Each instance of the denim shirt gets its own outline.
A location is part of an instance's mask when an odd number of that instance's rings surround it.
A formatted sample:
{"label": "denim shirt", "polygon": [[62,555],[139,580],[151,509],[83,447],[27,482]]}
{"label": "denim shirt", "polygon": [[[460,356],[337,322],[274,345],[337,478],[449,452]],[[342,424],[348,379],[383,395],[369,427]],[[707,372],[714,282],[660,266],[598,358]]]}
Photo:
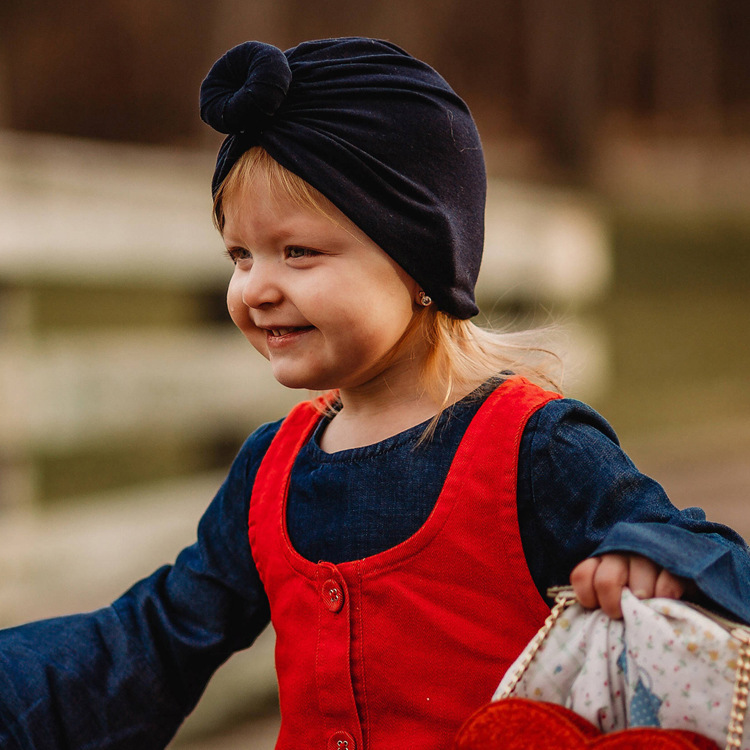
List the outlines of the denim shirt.
{"label": "denim shirt", "polygon": [[[249,499],[256,471],[280,423],[264,425],[246,440],[221,488],[199,523],[197,542],[181,552],[173,566],[165,566],[131,588],[109,607],[90,613],[46,620],[0,631],[0,749],[94,748],[147,750],[164,747],[196,703],[212,673],[234,652],[249,646],[270,621],[269,606],[246,540]],[[676,510],[657,483],[640,473],[620,448],[611,427],[594,411],[580,402],[563,399],[549,403],[529,419],[520,445],[517,501],[522,542],[535,586],[544,594],[549,586],[567,582],[572,567],[589,555],[615,551],[642,553],[675,574],[693,579],[704,596],[734,617],[750,622],[750,554],[743,540],[728,527],[708,522],[700,509]],[[324,422],[302,450],[294,466],[290,486],[287,524],[294,546],[308,559],[336,562],[361,558],[397,544],[418,529],[433,507],[460,439],[483,399],[466,398],[442,415],[433,440],[419,443],[424,424],[369,447],[326,455],[317,444]]]}

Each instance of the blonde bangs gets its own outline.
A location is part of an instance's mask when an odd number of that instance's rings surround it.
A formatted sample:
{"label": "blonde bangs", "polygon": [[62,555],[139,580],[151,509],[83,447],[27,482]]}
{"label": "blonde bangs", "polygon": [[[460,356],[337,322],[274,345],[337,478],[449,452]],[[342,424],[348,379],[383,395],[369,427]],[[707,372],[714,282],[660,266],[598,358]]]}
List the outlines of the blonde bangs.
{"label": "blonde bangs", "polygon": [[219,232],[223,233],[225,222],[225,212],[227,204],[245,191],[258,174],[266,180],[269,191],[272,195],[288,198],[300,207],[313,210],[331,218],[333,204],[316,189],[304,180],[281,165],[260,147],[253,147],[244,153],[235,164],[216,192],[213,204],[213,222]]}

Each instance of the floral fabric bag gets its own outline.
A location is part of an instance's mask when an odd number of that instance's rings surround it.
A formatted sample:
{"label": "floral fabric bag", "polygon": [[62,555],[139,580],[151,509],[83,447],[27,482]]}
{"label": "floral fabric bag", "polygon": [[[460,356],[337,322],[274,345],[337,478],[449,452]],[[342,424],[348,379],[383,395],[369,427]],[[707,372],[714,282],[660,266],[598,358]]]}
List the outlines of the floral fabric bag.
{"label": "floral fabric bag", "polygon": [[[632,728],[639,728],[642,744],[620,744],[616,747],[723,747],[739,750],[750,750],[750,732],[743,733],[750,683],[750,628],[723,619],[693,605],[669,599],[638,600],[627,588],[622,597],[623,620],[612,620],[600,610],[585,610],[576,600],[571,588],[556,589],[556,604],[543,627],[506,672],[492,700],[520,699],[554,705],[552,710],[590,738],[563,747],[604,747],[604,739],[593,738],[593,733],[605,737],[612,733],[635,740]],[[669,734],[694,744],[661,745],[652,739]],[[518,704],[500,722],[507,728],[509,716],[519,721]],[[508,708],[495,703],[486,708],[499,720],[498,712]],[[540,706],[530,707],[538,725]],[[481,720],[487,725],[489,712]],[[606,747],[615,747],[609,739]],[[672,731],[649,731],[645,728]]]}

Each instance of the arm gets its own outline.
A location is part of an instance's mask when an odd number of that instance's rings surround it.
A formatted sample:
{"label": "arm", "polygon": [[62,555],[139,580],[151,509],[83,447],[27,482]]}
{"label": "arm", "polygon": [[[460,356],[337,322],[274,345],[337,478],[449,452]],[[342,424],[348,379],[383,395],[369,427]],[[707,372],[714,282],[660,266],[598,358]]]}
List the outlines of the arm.
{"label": "arm", "polygon": [[180,554],[173,566],[165,566],[131,588],[109,607],[87,614],[56,618],[0,631],[0,748],[47,750],[58,748],[112,750],[163,748],[200,697],[212,673],[235,651],[249,646],[269,621],[268,603],[251,557],[247,536],[247,512],[254,473],[275,430],[273,425],[258,430],[243,446],[227,478],[200,523],[197,542]]}
{"label": "arm", "polygon": [[[564,399],[548,404],[530,419],[520,444],[518,488],[519,518],[527,560],[537,586],[544,595],[548,586],[566,584],[574,568],[584,559],[614,554],[627,556],[627,569],[623,572],[624,560],[609,560],[603,571],[595,559],[576,571],[575,585],[582,589],[585,599],[598,574],[609,592],[604,595],[608,607],[622,588],[624,574],[630,584],[649,593],[664,568],[671,575],[661,580],[673,594],[673,577],[682,586],[685,578],[699,595],[739,619],[750,621],[750,552],[741,537],[728,527],[707,521],[703,512],[695,507],[679,511],[670,502],[660,485],[639,472],[621,449],[611,428],[597,412],[578,402]],[[655,563],[655,569],[630,558],[635,554]],[[630,581],[632,560],[635,578]]]}

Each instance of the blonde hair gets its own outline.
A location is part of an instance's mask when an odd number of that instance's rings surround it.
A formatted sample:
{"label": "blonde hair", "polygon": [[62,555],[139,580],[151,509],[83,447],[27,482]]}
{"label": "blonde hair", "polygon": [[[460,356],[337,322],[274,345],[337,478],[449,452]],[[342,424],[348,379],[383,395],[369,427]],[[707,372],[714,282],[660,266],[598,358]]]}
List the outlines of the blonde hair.
{"label": "blonde hair", "polygon": [[327,217],[335,222],[330,209],[333,205],[325,196],[304,180],[281,165],[260,147],[253,147],[244,153],[235,164],[214,195],[213,208],[213,221],[216,228],[223,234],[225,219],[225,206],[231,198],[243,192],[257,174],[264,175],[270,193],[287,197],[303,208],[310,209]]}
{"label": "blonde hair", "polygon": [[[441,311],[432,305],[416,312],[399,341],[387,356],[389,362],[410,357],[417,348],[426,344],[427,354],[423,361],[420,374],[420,383],[426,394],[441,408],[426,433],[431,433],[441,412],[459,397],[477,390],[483,384],[504,372],[520,375],[546,388],[561,391],[561,360],[544,341],[550,329],[539,329],[515,332],[483,328],[468,320],[462,320]],[[213,213],[214,224],[221,233],[224,227],[226,203],[243,190],[258,173],[264,175],[270,191],[289,198],[301,207],[313,210],[335,222],[331,209],[333,204],[314,187],[282,166],[260,147],[254,147],[243,154],[220,186],[214,198]]]}

